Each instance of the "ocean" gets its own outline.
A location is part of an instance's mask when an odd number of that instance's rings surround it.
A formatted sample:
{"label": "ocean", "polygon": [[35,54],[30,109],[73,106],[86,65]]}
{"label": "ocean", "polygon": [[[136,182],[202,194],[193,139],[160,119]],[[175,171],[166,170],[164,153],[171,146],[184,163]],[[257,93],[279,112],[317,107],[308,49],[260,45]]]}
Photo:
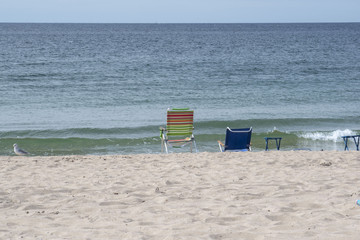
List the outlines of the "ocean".
{"label": "ocean", "polygon": [[[218,152],[217,140],[224,140],[226,127],[237,128],[253,127],[252,144],[253,151],[265,151],[264,137],[282,137],[281,150],[289,150],[302,148],[314,150],[344,150],[343,135],[360,134],[359,94],[360,90],[360,23],[252,24],[42,24],[0,23],[0,155],[14,155],[12,145],[16,143],[33,155],[118,154],[161,153],[159,126],[166,126],[166,110],[173,107],[194,109],[194,134],[199,152]],[[174,152],[186,152],[189,148],[173,149]],[[349,141],[350,150],[355,150],[354,143]],[[270,150],[275,150],[275,146],[270,144]]]}

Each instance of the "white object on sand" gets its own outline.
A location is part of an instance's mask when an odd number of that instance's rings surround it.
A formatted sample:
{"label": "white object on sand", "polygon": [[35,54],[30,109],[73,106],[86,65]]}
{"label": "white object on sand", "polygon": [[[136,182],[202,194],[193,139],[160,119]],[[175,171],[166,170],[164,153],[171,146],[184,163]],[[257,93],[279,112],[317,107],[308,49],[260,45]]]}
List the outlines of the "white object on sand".
{"label": "white object on sand", "polygon": [[27,151],[20,149],[16,143],[12,146],[14,147],[14,151],[16,155],[25,155],[29,154]]}

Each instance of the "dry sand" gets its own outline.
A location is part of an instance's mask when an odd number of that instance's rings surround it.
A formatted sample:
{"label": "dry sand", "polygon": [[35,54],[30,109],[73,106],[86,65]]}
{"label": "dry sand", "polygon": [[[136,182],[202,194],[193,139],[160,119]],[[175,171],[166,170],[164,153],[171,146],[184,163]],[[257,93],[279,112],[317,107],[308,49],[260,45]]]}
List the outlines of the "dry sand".
{"label": "dry sand", "polygon": [[360,152],[315,152],[272,151],[268,152],[179,154],[157,155],[91,156],[19,157],[0,156],[1,167],[0,178],[0,239],[173,239],[355,239],[360,239],[360,206],[356,205],[356,200],[360,198]]}

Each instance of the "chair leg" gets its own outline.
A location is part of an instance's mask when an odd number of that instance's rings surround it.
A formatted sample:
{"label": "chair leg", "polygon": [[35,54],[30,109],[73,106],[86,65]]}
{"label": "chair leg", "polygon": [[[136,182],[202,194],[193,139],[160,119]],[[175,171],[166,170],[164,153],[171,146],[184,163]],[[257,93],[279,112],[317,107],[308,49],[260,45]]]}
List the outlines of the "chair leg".
{"label": "chair leg", "polygon": [[164,150],[165,148],[165,152],[168,153],[167,139],[166,141],[166,139],[163,135],[162,137],[161,141],[162,139],[161,151],[163,154]]}
{"label": "chair leg", "polygon": [[268,139],[265,139],[266,142],[265,151],[268,151]]}
{"label": "chair leg", "polygon": [[276,142],[277,150],[280,150],[281,139],[276,139]]}
{"label": "chair leg", "polygon": [[348,138],[344,138],[344,142],[345,148],[344,146],[344,151],[348,150],[347,141],[348,143],[347,139],[348,141]]}
{"label": "chair leg", "polygon": [[198,151],[198,149],[197,148],[195,139],[193,137],[193,142],[196,154]]}
{"label": "chair leg", "polygon": [[279,149],[280,151],[281,140],[283,139],[279,139],[278,151]]}
{"label": "chair leg", "polygon": [[359,151],[359,147],[360,137],[359,136],[355,136],[357,137],[354,137],[354,141],[356,146],[357,151]]}
{"label": "chair leg", "polygon": [[164,144],[166,153],[168,154],[168,148],[166,140],[165,140]]}

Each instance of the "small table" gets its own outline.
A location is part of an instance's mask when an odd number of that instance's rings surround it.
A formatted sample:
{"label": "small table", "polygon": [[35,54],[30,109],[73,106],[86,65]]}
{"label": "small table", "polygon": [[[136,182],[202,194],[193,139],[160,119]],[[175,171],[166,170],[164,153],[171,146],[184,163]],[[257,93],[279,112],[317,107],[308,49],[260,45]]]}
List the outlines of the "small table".
{"label": "small table", "polygon": [[280,148],[280,146],[282,138],[280,137],[264,137],[266,144],[265,151],[268,151],[268,141],[271,140],[275,140],[276,142],[276,146],[278,151]]}
{"label": "small table", "polygon": [[349,138],[353,138],[354,141],[358,152],[359,150],[359,145],[360,135],[351,135],[349,136],[342,136],[342,137],[344,141],[345,146],[344,151],[349,150],[348,145],[348,140]]}

